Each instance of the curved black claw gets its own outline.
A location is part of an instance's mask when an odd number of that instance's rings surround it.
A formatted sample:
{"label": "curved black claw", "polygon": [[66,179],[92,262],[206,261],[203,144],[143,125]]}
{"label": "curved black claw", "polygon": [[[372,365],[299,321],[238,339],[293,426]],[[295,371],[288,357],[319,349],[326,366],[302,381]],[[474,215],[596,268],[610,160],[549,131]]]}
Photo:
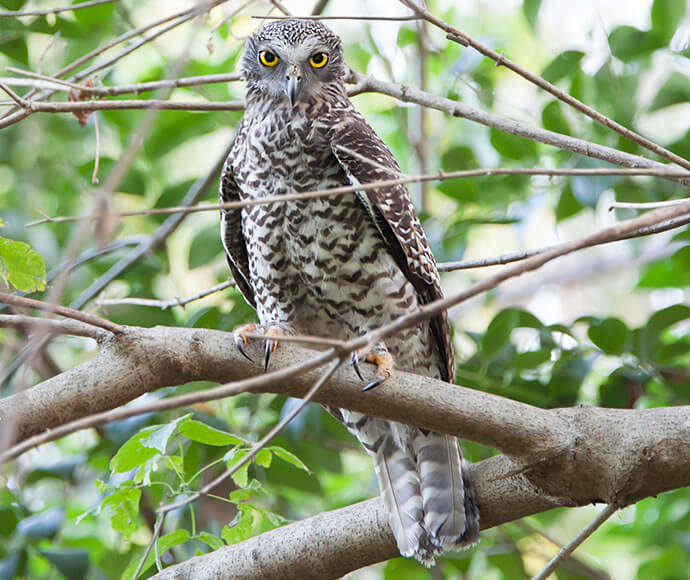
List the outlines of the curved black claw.
{"label": "curved black claw", "polygon": [[351,359],[350,363],[353,367],[357,375],[362,382],[364,382],[364,379],[359,368],[357,354],[353,352],[351,356]]}
{"label": "curved black claw", "polygon": [[264,369],[265,373],[268,369],[269,363],[272,352],[275,350],[275,341],[265,340],[265,350]]}
{"label": "curved black claw", "polygon": [[247,353],[244,349],[244,347],[245,343],[243,338],[241,337],[238,339],[236,336],[235,341],[236,347],[239,351],[243,357],[244,357],[248,360],[253,363],[254,361]]}
{"label": "curved black claw", "polygon": [[378,377],[367,385],[361,389],[361,392],[365,392],[370,390],[378,386],[383,383],[386,379],[382,377]]}

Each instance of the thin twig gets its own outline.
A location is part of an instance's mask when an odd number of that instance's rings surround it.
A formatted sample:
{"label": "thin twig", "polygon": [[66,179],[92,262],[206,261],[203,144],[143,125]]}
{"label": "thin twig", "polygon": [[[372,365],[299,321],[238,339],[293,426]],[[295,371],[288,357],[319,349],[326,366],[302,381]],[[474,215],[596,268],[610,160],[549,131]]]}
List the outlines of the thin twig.
{"label": "thin twig", "polygon": [[[237,73],[212,74],[166,80],[144,82],[125,85],[90,87],[82,84],[74,83],[53,77],[9,66],[5,68],[11,72],[51,83],[60,84],[68,88],[90,93],[96,96],[116,96],[131,93],[139,94],[160,89],[181,88],[208,84],[232,82],[241,80],[241,75]],[[2,81],[14,80],[6,78]]]}
{"label": "thin twig", "polygon": [[[343,364],[343,359],[340,358],[336,360],[305,395],[297,406],[264,436],[262,439],[252,446],[251,450],[237,463],[230,469],[225,471],[195,493],[191,494],[180,500],[168,505],[160,507],[157,511],[163,514],[188,504],[209,492],[223,481],[238,471],[239,469],[250,461],[292,421],[313,398],[337,369]],[[337,352],[333,350],[329,352]]]}
{"label": "thin twig", "polygon": [[178,306],[183,307],[190,302],[202,299],[212,294],[236,285],[233,280],[230,279],[192,296],[167,300],[159,300],[131,297],[116,299],[104,299],[96,300],[94,303],[99,306],[130,305],[156,307],[165,310],[169,308]]}
{"label": "thin twig", "polygon": [[[560,243],[551,246],[514,253],[506,254],[491,258],[450,262],[443,262],[438,264],[438,270],[446,272],[465,269],[469,269],[499,265],[503,265],[523,260],[532,256],[563,247],[566,243]],[[663,232],[668,230],[677,228],[690,223],[690,216],[680,216],[650,227],[642,228],[618,239],[609,241],[602,241],[602,243],[616,242]]]}
{"label": "thin twig", "polygon": [[92,185],[96,185],[99,184],[98,176],[100,160],[101,144],[99,124],[98,117],[98,112],[94,112],[94,123],[96,143],[94,167],[91,180]]}
{"label": "thin twig", "polygon": [[55,14],[62,12],[73,11],[103,4],[119,2],[121,0],[89,0],[89,1],[68,6],[52,8],[53,9],[44,9],[24,11],[0,11],[0,17],[16,17],[39,16]]}
{"label": "thin twig", "polygon": [[24,109],[30,108],[30,103],[26,100],[21,97],[16,93],[8,86],[3,82],[0,81],[0,88],[20,107]]}
{"label": "thin twig", "polygon": [[450,39],[464,46],[470,46],[479,52],[495,61],[497,65],[504,66],[584,114],[606,127],[618,133],[628,139],[682,167],[690,170],[690,162],[609,118],[550,83],[542,77],[531,72],[518,65],[503,55],[498,53],[432,14],[429,10],[412,0],[399,0],[403,4],[434,25],[447,33]]}
{"label": "thin twig", "polygon": [[37,309],[42,311],[54,313],[92,326],[101,328],[110,332],[118,334],[124,332],[124,327],[114,323],[106,319],[71,308],[59,305],[2,292],[0,292],[0,303],[29,308]]}
{"label": "thin twig", "polygon": [[0,328],[11,328],[29,331],[38,330],[52,334],[62,334],[92,338],[97,340],[102,336],[102,331],[95,327],[89,324],[85,324],[77,320],[58,320],[39,318],[21,315],[8,315],[0,314]]}
{"label": "thin twig", "polygon": [[423,20],[423,17],[417,15],[401,16],[364,16],[358,15],[346,16],[348,15],[330,16],[315,15],[302,16],[280,16],[270,15],[266,16],[252,15],[251,18],[258,19],[266,19],[277,20],[286,19],[319,20],[343,20],[366,21],[410,21]]}
{"label": "thin twig", "polygon": [[[403,85],[383,81],[351,70],[350,79],[357,83],[360,92],[367,92],[371,91],[389,95],[404,102],[412,102],[428,107],[505,132],[558,148],[625,167],[638,168],[663,168],[667,166],[640,156],[631,154],[609,147],[536,127],[532,127],[470,106],[462,102],[445,98]],[[686,186],[690,186],[690,179],[669,178]]]}
{"label": "thin twig", "polygon": [[[71,113],[82,111],[115,110],[132,110],[147,109],[168,110],[215,111],[244,110],[244,100],[224,101],[191,102],[154,99],[142,100],[111,100],[64,102],[25,101],[24,104],[30,112]],[[5,89],[0,82],[0,88]]]}
{"label": "thin twig", "polygon": [[[59,77],[64,76],[79,66],[119,44],[133,37],[143,34],[149,30],[170,22],[159,30],[129,46],[108,60],[94,65],[75,75],[73,81],[88,77],[95,72],[112,64],[146,44],[186,22],[228,0],[210,0],[199,4],[188,9],[163,18],[123,34],[102,46],[81,57],[57,72],[54,76]],[[0,118],[0,129],[21,121],[33,112],[28,109],[24,109],[16,112],[10,111]],[[28,99],[34,95],[36,91],[31,91],[24,97]],[[39,96],[49,97],[53,92],[49,91]]]}
{"label": "thin twig", "polygon": [[545,580],[550,574],[554,572],[560,563],[587,539],[608,519],[620,508],[617,504],[613,503],[607,505],[605,509],[600,512],[595,519],[591,522],[576,536],[558,552],[538,574],[534,576],[533,580]]}
{"label": "thin twig", "polygon": [[329,0],[317,0],[317,2],[314,6],[311,12],[312,17],[313,16],[317,16],[322,14],[328,4]]}
{"label": "thin twig", "polygon": [[[180,206],[112,213],[107,217],[120,218],[145,215],[156,215],[181,213],[185,214],[224,209],[234,209],[266,204],[279,203],[325,197],[347,193],[366,191],[403,184],[427,181],[442,181],[452,179],[506,175],[584,176],[600,176],[604,175],[621,176],[651,176],[671,178],[684,178],[690,180],[690,172],[683,170],[669,170],[661,168],[640,169],[594,168],[566,169],[518,168],[482,168],[478,169],[419,175],[403,175],[398,178],[353,185],[266,197],[261,197],[234,202],[188,206]],[[26,223],[26,228],[48,223],[59,223],[102,219],[107,216],[91,215],[93,216],[69,216],[47,217]],[[386,168],[389,173],[394,174],[394,172]]]}
{"label": "thin twig", "polygon": [[616,209],[640,209],[642,210],[655,209],[677,205],[686,201],[690,200],[690,198],[681,198],[678,199],[654,202],[622,202],[614,201],[609,207],[609,211],[612,211]]}
{"label": "thin twig", "polygon": [[142,570],[143,566],[155,544],[156,544],[161,531],[166,514],[158,514],[151,539],[144,553],[141,558],[135,571],[131,578],[138,579],[139,575]]}

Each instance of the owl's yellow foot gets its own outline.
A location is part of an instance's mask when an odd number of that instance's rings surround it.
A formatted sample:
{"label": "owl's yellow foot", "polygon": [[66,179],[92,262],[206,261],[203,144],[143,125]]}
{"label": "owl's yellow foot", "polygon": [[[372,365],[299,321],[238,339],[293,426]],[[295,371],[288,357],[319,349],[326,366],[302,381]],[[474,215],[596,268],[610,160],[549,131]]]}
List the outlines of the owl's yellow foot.
{"label": "owl's yellow foot", "polygon": [[[292,333],[288,326],[280,323],[276,323],[264,326],[257,323],[251,323],[238,327],[233,333],[236,347],[243,356],[252,362],[254,361],[245,350],[251,337],[245,336],[249,334],[260,334],[266,337],[275,337],[291,335]],[[264,339],[264,369],[267,370],[271,354],[278,348],[278,341],[274,340]]]}
{"label": "owl's yellow foot", "polygon": [[368,391],[380,385],[390,377],[393,367],[393,358],[383,344],[379,345],[353,353],[351,363],[360,379],[364,382],[364,379],[357,364],[362,361],[371,363],[376,365],[377,369],[374,378],[371,382],[361,389],[363,391]]}

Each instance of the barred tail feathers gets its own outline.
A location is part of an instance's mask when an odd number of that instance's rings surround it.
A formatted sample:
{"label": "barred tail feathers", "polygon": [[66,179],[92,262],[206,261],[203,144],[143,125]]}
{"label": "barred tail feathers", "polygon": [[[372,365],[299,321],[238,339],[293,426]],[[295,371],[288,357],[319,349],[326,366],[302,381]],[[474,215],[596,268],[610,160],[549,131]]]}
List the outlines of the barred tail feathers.
{"label": "barred tail feathers", "polygon": [[419,430],[411,442],[417,459],[417,468],[420,478],[420,487],[424,517],[424,526],[428,531],[432,543],[440,549],[456,550],[468,547],[477,542],[479,538],[479,516],[467,466],[462,457],[455,437]]}
{"label": "barred tail feathers", "polygon": [[413,454],[408,450],[403,450],[396,441],[390,422],[380,419],[341,409],[342,420],[348,428],[359,440],[372,458],[380,490],[399,551],[403,556],[415,558],[428,567],[434,564],[434,556],[441,551],[429,541],[429,536],[423,526],[422,498],[419,479]]}

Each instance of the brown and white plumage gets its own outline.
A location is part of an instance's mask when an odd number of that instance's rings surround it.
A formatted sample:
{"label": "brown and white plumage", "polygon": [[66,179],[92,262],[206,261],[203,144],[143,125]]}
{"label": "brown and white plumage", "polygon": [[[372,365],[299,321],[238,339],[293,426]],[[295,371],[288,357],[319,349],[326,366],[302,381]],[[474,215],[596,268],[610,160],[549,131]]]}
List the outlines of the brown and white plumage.
{"label": "brown and white plumage", "polygon": [[[438,272],[430,248],[405,186],[399,185],[364,192],[221,211],[222,239],[237,287],[257,311],[262,328],[278,326],[286,331],[347,339],[390,322],[442,296]],[[346,70],[339,38],[320,22],[281,19],[261,27],[248,41],[241,68],[247,82],[247,108],[222,174],[220,192],[222,202],[391,179],[401,171],[392,154],[348,100],[343,80]],[[463,548],[478,540],[478,513],[467,471],[453,437],[341,409],[329,410],[355,434],[371,455],[400,552],[430,565],[441,550]],[[375,348],[390,353],[400,369],[453,382],[454,368],[450,328],[446,313],[388,338]]]}

